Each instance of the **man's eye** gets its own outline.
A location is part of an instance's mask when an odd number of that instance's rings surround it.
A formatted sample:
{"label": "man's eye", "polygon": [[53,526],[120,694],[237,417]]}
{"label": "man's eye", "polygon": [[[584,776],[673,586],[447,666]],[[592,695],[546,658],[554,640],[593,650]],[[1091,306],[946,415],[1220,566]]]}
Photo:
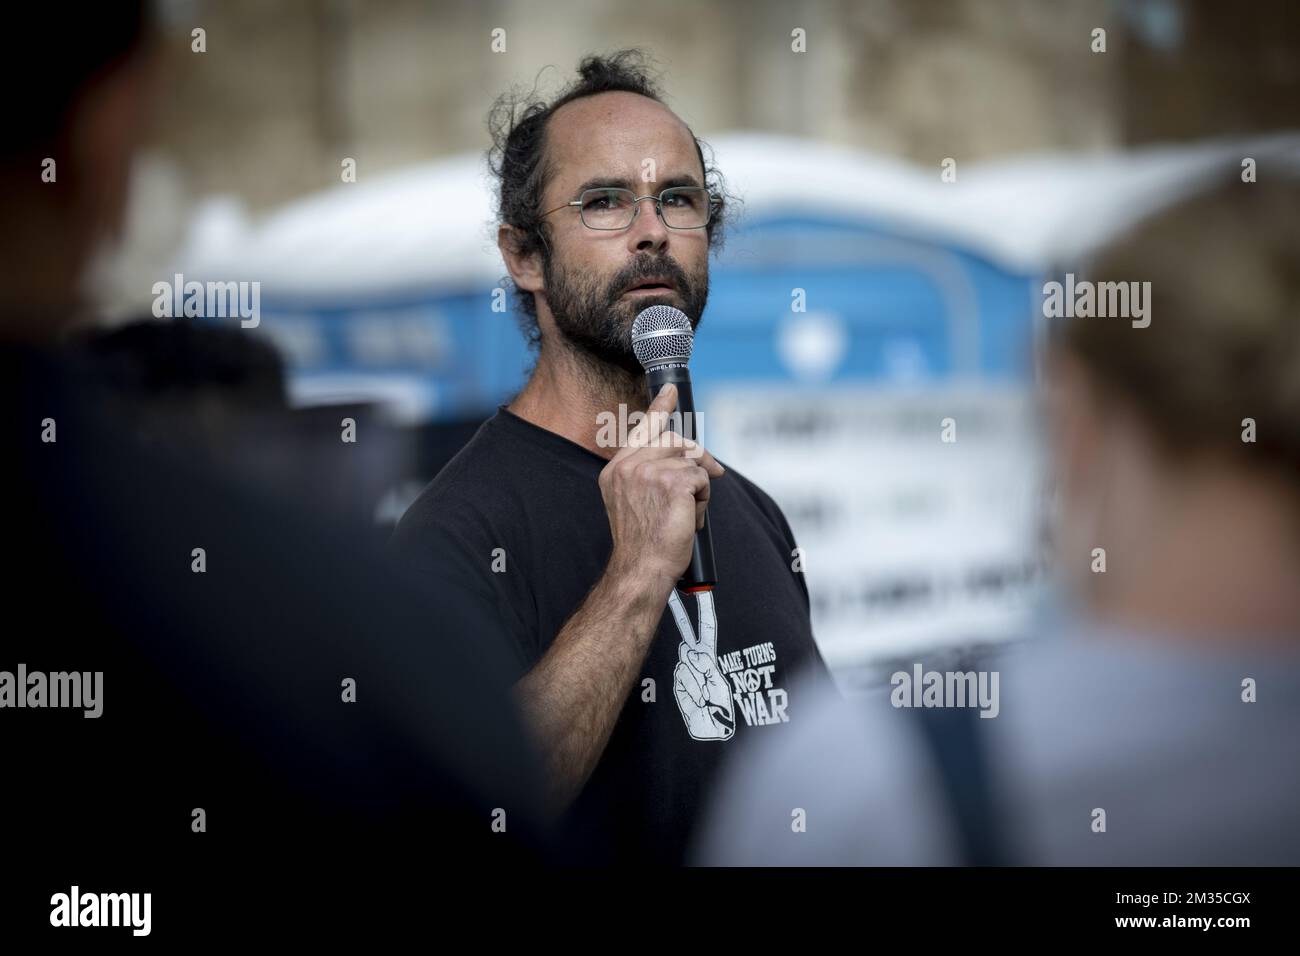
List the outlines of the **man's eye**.
{"label": "man's eye", "polygon": [[617,194],[607,193],[594,195],[588,198],[583,208],[589,210],[595,211],[608,210],[614,208],[618,205],[618,198]]}

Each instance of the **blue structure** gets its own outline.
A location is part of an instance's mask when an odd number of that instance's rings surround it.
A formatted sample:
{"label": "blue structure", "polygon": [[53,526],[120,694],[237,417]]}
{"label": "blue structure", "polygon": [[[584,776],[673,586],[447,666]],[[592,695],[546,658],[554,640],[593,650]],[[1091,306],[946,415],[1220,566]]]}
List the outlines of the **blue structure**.
{"label": "blue structure", "polygon": [[[745,210],[712,267],[712,291],[692,365],[702,383],[771,382],[817,386],[1021,381],[1027,375],[1044,271],[1118,229],[1198,172],[1238,160],[1229,145],[1152,150],[1139,154],[1027,157],[964,170],[960,182],[941,182],[937,171],[822,143],[754,133],[732,133],[713,138],[716,160]],[[411,422],[479,418],[521,385],[530,360],[512,316],[498,311],[505,271],[493,243],[491,186],[479,154],[465,154],[325,191],[287,206],[254,229],[214,214],[214,228],[199,228],[175,268],[196,280],[261,280],[262,330],[276,338],[287,354],[298,400],[306,404],[367,398],[397,401]]]}
{"label": "blue structure", "polygon": [[[830,385],[898,380],[916,384],[951,379],[1020,380],[1026,375],[1036,277],[1010,271],[965,248],[869,222],[804,214],[775,214],[751,219],[733,231],[712,267],[710,303],[697,339],[693,370],[704,387],[740,381]],[[494,288],[466,285],[399,291],[321,306],[302,299],[279,299],[264,289],[262,330],[279,341],[289,357],[296,385],[305,394],[352,380],[355,389],[384,398],[384,380],[410,399],[416,420],[453,420],[484,416],[520,387],[531,359],[513,314],[493,311]],[[813,361],[800,365],[797,339],[801,322],[813,327]]]}

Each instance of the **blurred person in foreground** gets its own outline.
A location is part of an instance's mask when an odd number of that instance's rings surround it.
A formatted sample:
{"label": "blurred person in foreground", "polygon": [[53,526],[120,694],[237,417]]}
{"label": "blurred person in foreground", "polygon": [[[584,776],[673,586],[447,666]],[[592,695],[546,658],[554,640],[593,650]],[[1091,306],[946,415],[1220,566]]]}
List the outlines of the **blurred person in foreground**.
{"label": "blurred person in foreground", "polygon": [[[1263,865],[1300,863],[1300,513],[1300,181],[1279,161],[1258,183],[1224,182],[1150,216],[1098,253],[1087,279],[1150,283],[1150,326],[1136,329],[1125,317],[1072,318],[1054,330],[1046,361],[1046,423],[1060,496],[1055,559],[1075,604],[1047,634],[984,661],[981,667],[1000,673],[1000,706],[990,720],[973,708],[896,707],[898,687],[853,703],[826,701],[787,740],[734,766],[702,831],[698,860],[712,864],[916,865],[977,864],[1074,865]],[[795,807],[805,812],[805,833],[791,829]],[[1096,548],[1105,548],[1105,572],[1096,574]]]}
{"label": "blurred person in foreground", "polygon": [[[217,436],[200,418],[200,405],[231,403],[226,372],[155,394],[170,407],[151,417],[143,388],[127,401],[115,362],[133,347],[70,345],[69,329],[90,312],[78,291],[88,260],[121,226],[130,156],[144,133],[155,75],[154,34],[142,3],[79,9],[74,23],[54,8],[23,7],[9,26],[50,68],[37,83],[22,83],[5,67],[15,106],[0,159],[0,418],[10,450],[0,487],[12,511],[4,536],[9,559],[0,596],[10,616],[0,648],[0,730],[4,739],[6,852],[5,881],[20,881],[0,897],[6,932],[50,925],[50,895],[78,883],[85,892],[152,891],[157,921],[175,928],[184,913],[206,937],[221,929],[211,917],[233,908],[209,887],[237,893],[240,920],[259,902],[281,914],[306,886],[324,902],[339,885],[388,887],[409,877],[413,858],[464,868],[537,859],[534,760],[506,695],[505,664],[493,651],[491,614],[445,569],[446,588],[430,601],[393,566],[355,545],[364,531],[219,468],[217,459],[182,440],[187,425]],[[280,372],[265,367],[253,377],[257,408],[279,406]],[[187,338],[186,352],[204,368],[226,368],[216,344]],[[45,157],[57,160],[57,178],[42,179]]]}

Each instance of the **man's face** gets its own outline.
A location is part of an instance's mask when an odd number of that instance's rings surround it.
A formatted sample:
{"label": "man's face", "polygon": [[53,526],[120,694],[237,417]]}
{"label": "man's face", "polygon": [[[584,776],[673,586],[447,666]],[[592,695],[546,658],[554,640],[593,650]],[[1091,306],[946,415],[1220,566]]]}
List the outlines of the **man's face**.
{"label": "man's face", "polygon": [[[544,297],[560,334],[576,347],[604,361],[638,373],[642,370],[631,351],[630,334],[635,315],[652,304],[669,304],[682,310],[697,327],[708,295],[708,238],[706,229],[679,230],[666,227],[651,200],[643,200],[633,224],[623,231],[598,231],[585,227],[576,207],[566,207],[549,215],[548,251],[543,253]],[[584,189],[599,187],[630,188],[637,196],[654,195],[671,186],[704,186],[704,176],[690,131],[667,107],[639,95],[617,92],[583,98],[558,109],[547,125],[547,152],[552,175],[545,189],[542,209],[551,209],[577,198]]]}

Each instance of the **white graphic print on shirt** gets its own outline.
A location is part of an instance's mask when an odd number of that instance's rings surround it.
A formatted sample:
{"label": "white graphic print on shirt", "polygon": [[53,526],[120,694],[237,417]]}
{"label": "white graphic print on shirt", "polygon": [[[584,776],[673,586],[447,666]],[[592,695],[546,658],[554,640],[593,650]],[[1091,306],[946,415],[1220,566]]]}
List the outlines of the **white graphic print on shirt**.
{"label": "white graphic print on shirt", "polygon": [[748,726],[788,722],[786,690],[773,686],[776,655],[772,642],[755,645],[717,657],[717,625],[712,593],[705,591],[696,593],[699,632],[697,636],[678,592],[674,589],[669,596],[669,607],[682,638],[673,678],[675,696],[690,736],[697,740],[728,740],[733,736],[735,727],[733,698]]}

